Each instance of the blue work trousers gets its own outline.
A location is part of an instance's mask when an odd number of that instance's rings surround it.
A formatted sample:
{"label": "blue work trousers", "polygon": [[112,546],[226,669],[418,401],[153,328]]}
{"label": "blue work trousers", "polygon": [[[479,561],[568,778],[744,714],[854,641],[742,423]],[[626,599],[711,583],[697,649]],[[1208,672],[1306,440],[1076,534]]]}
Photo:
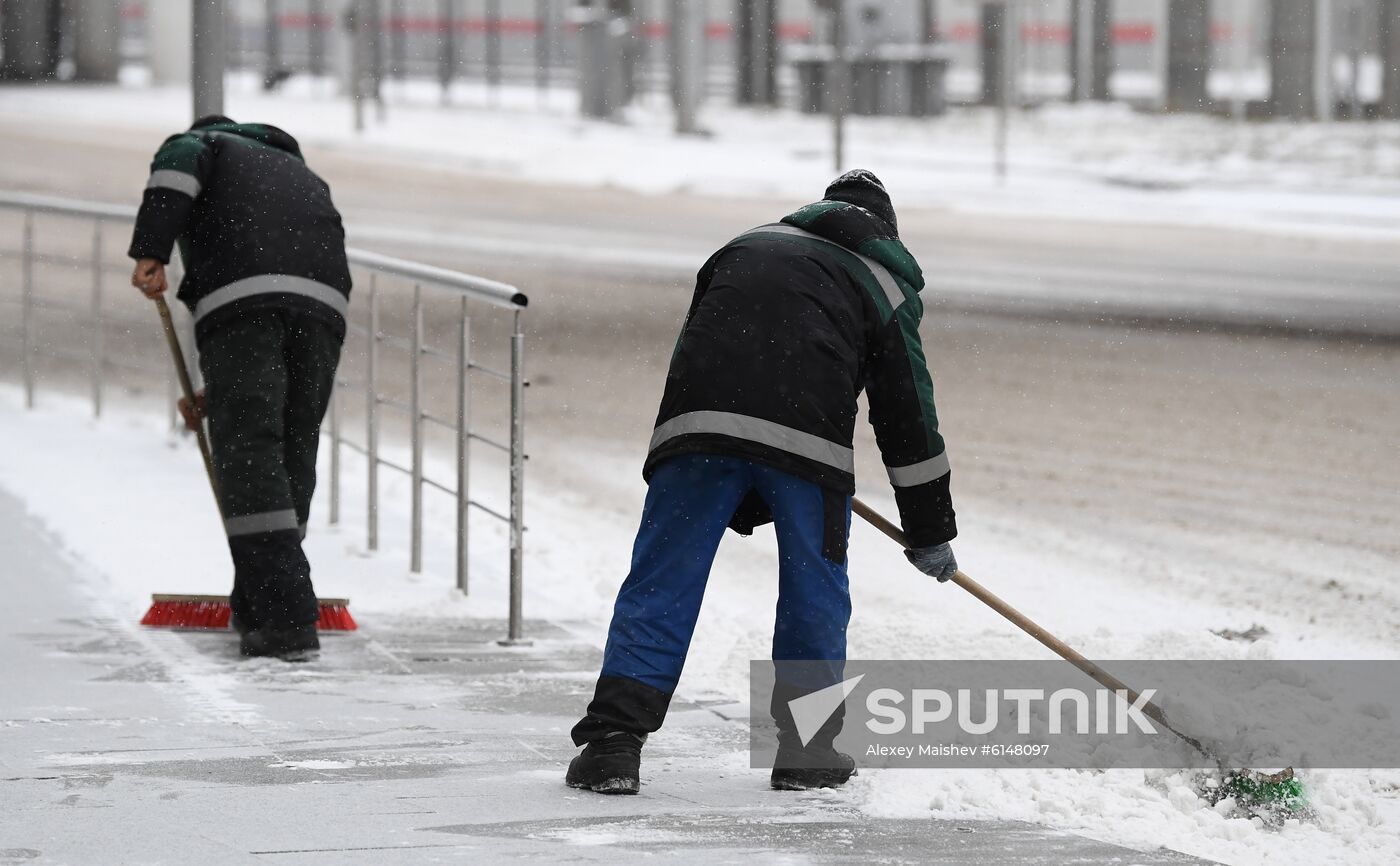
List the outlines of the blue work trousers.
{"label": "blue work trousers", "polygon": [[836,661],[831,677],[839,677],[846,650],[846,634],[851,611],[845,552],[850,523],[850,498],[793,475],[740,457],[697,455],[676,456],[657,466],[652,476],[628,574],[616,601],[597,692],[586,717],[574,731],[575,742],[586,742],[602,731],[621,728],[642,734],[658,728],[681,675],[718,545],[737,509],[750,493],[758,494],[773,514],[779,555],[779,589],[772,648],[774,660]]}

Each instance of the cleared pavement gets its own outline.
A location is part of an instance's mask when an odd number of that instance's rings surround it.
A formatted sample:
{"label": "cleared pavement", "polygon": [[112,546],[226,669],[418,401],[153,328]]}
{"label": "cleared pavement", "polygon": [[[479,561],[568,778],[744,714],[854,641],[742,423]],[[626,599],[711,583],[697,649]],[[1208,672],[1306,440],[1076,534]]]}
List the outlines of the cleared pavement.
{"label": "cleared pavement", "polygon": [[232,634],[144,630],[107,613],[98,582],[58,552],[58,542],[27,516],[20,499],[0,489],[0,591],[8,600],[0,612],[0,863],[37,864],[401,864],[504,861],[618,863],[669,855],[696,863],[849,863],[1182,864],[1203,862],[1171,852],[1139,852],[1018,822],[865,819],[841,794],[790,794],[767,791],[766,772],[747,768],[747,727],[693,703],[679,702],[666,729],[647,746],[641,797],[613,799],[574,791],[561,784],[571,754],[566,732],[587,700],[598,652],[555,625],[531,623],[535,646],[510,650],[496,645],[500,622],[452,619],[381,621],[353,635],[327,637],[320,660],[302,665],[238,658]]}

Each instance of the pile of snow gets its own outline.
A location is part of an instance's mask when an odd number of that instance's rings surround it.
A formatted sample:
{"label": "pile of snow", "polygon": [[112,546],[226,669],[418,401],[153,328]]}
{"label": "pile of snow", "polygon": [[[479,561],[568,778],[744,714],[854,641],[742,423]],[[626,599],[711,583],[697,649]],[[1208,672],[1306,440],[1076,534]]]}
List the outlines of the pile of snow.
{"label": "pile of snow", "polygon": [[1098,772],[1062,770],[991,771],[985,770],[901,770],[873,773],[862,806],[868,813],[881,817],[929,817],[1027,821],[1143,849],[1163,847],[1238,866],[1257,863],[1261,866],[1340,864],[1351,866],[1390,864],[1400,860],[1400,836],[1396,831],[1398,772],[1367,770],[1329,771],[1311,770],[1303,773],[1317,817],[1305,823],[1291,820],[1279,830],[1265,829],[1257,822],[1222,816],[1196,797],[1185,772],[1118,770]]}

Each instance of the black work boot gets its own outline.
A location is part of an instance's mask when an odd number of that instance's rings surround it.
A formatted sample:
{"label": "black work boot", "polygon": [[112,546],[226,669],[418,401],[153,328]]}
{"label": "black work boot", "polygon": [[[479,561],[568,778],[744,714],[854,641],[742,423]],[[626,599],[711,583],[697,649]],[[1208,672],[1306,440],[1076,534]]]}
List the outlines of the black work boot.
{"label": "black work boot", "polygon": [[285,628],[279,628],[267,625],[243,631],[241,635],[240,652],[244,657],[275,657],[288,662],[298,662],[310,660],[320,647],[315,623]]}
{"label": "black work boot", "polygon": [[850,756],[838,751],[832,745],[820,746],[814,743],[804,747],[799,740],[780,737],[778,752],[770,779],[771,787],[776,790],[797,791],[841,786],[851,777],[857,774],[854,759]]}
{"label": "black work boot", "polygon": [[237,586],[229,594],[229,603],[231,611],[229,623],[229,627],[241,636],[252,630],[256,627],[256,618],[252,616],[249,607],[241,595]]}
{"label": "black work boot", "polygon": [[566,775],[566,784],[574,788],[587,789],[599,794],[638,794],[640,786],[639,770],[641,749],[646,737],[615,730],[601,739],[589,743],[581,753],[572,759]]}
{"label": "black work boot", "polygon": [[253,630],[236,612],[230,614],[229,627],[241,636],[245,635]]}

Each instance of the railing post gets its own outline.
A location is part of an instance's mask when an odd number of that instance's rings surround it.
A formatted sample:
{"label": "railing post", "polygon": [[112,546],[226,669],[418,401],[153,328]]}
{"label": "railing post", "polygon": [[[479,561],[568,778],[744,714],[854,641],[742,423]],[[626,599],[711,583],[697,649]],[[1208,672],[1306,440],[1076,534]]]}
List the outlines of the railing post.
{"label": "railing post", "polygon": [[91,382],[94,418],[101,418],[103,391],[103,380],[105,369],[105,331],[102,318],[103,299],[102,294],[102,220],[95,220],[92,249],[92,294],[91,298],[92,328],[90,347],[91,357]]}
{"label": "railing post", "polygon": [[367,480],[367,549],[373,551],[378,549],[379,526],[378,521],[378,472],[379,468],[378,445],[378,408],[377,373],[378,347],[380,339],[379,313],[376,275],[370,274],[367,359],[366,364],[366,444],[368,475]]}
{"label": "railing post", "polygon": [[340,518],[340,492],[341,452],[340,381],[333,376],[332,392],[330,397],[329,414],[331,447],[330,456],[329,507],[329,525],[338,525]]}
{"label": "railing post", "polygon": [[463,297],[461,301],[458,342],[457,461],[457,514],[456,577],[458,589],[465,595],[469,590],[469,560],[468,537],[469,499],[471,401],[470,388],[470,323],[467,298]]}
{"label": "railing post", "polygon": [[34,213],[26,210],[23,228],[23,266],[21,308],[21,349],[26,408],[32,409],[34,405],[35,380],[32,359],[32,322],[34,295]]}
{"label": "railing post", "polygon": [[518,309],[514,312],[511,343],[510,496],[509,633],[505,644],[510,645],[529,645],[523,636],[523,548],[524,436],[524,342],[521,313]]}
{"label": "railing post", "polygon": [[421,285],[415,283],[413,291],[410,360],[410,408],[411,484],[410,571],[418,574],[422,569],[422,541],[423,519],[422,499],[423,485],[423,458],[421,388],[421,372],[423,352],[423,321]]}

